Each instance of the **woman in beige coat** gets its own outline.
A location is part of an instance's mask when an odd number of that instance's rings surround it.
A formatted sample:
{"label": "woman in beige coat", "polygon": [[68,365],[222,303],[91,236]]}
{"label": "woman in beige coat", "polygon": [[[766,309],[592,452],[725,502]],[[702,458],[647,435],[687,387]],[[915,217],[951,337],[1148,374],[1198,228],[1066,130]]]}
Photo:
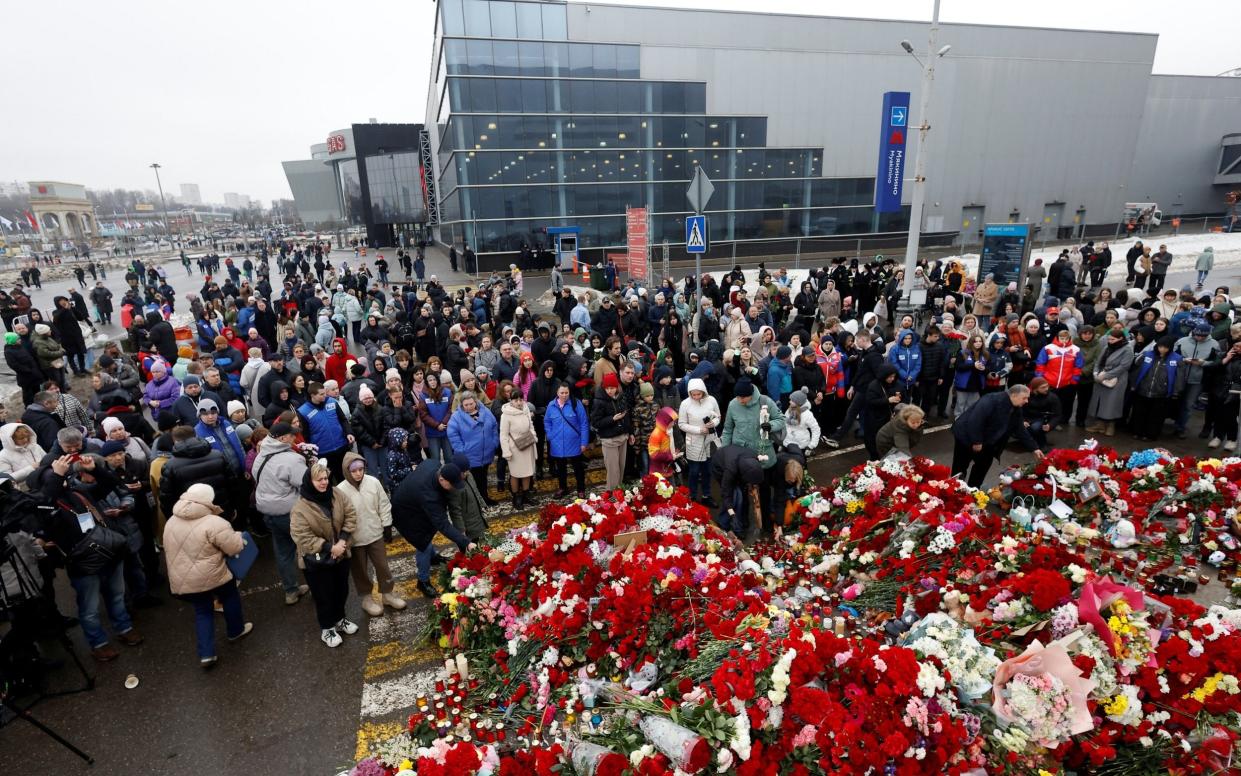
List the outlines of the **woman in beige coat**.
{"label": "woman in beige coat", "polygon": [[300,488],[300,497],[290,512],[290,534],[297,548],[299,565],[302,569],[314,600],[322,641],[329,647],[338,647],[342,642],[341,634],[354,635],[359,627],[345,617],[345,606],[348,596],[350,571],[349,550],[357,523],[356,512],[350,500],[331,487],[329,468],[322,462],[309,467]]}
{"label": "woman in beige coat", "polygon": [[[366,460],[360,455],[349,451],[344,454],[342,465],[342,480],[336,487],[336,492],[351,503],[357,516],[356,528],[352,537],[351,556],[351,573],[356,591],[361,600],[363,610],[370,616],[382,616],[385,605],[399,611],[406,607],[406,601],[394,593],[394,581],[387,562],[384,531],[392,525],[392,513],[390,500],[380,481],[366,471]],[[377,581],[381,598],[376,599],[373,592]],[[375,570],[375,581],[371,580],[370,568]]]}
{"label": "woman in beige coat", "polygon": [[520,392],[514,391],[511,400],[502,407],[499,428],[501,453],[507,462],[514,509],[521,509],[526,505],[533,482],[536,465],[537,435],[530,410]]}
{"label": "woman in beige coat", "polygon": [[221,509],[214,504],[214,490],[210,485],[199,483],[190,486],[176,503],[164,529],[163,542],[171,593],[193,604],[194,609],[200,665],[208,669],[216,665],[214,603],[218,599],[222,605],[228,639],[233,642],[251,632],[253,624],[244,621],[241,601],[234,578],[225,561],[226,556],[239,554],[245,546],[245,538],[220,516]]}

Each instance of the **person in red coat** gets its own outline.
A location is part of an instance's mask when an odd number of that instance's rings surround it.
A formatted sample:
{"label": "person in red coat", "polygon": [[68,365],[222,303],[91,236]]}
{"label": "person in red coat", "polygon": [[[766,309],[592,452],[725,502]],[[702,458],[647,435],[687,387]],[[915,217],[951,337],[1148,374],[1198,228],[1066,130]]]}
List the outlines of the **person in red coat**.
{"label": "person in red coat", "polygon": [[349,352],[345,339],[337,337],[332,342],[332,353],[326,360],[324,371],[327,380],[336,380],[338,385],[342,385],[348,382],[348,362],[356,360]]}
{"label": "person in red coat", "polygon": [[1063,329],[1058,332],[1054,341],[1045,345],[1036,360],[1036,374],[1047,380],[1060,402],[1062,423],[1067,423],[1070,416],[1077,393],[1084,362],[1084,357],[1079,347],[1072,342],[1072,335],[1069,330]]}

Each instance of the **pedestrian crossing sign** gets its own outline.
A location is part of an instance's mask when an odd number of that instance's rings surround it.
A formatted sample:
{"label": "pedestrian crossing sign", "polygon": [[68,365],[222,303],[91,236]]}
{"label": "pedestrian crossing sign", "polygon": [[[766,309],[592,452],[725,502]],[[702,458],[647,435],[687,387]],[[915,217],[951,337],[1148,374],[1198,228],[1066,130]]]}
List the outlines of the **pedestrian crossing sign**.
{"label": "pedestrian crossing sign", "polygon": [[691,254],[706,254],[708,246],[707,217],[703,215],[686,217],[686,251]]}

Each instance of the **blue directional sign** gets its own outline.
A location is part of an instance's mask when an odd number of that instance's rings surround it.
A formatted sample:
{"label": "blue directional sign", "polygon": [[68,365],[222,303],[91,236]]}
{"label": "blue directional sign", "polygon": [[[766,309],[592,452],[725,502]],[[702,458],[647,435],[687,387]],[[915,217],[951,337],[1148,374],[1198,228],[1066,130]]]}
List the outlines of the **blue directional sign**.
{"label": "blue directional sign", "polygon": [[906,133],[910,96],[909,92],[886,92],[883,97],[883,107],[875,192],[875,210],[879,213],[891,213],[900,212],[906,149]]}
{"label": "blue directional sign", "polygon": [[686,230],[686,251],[691,254],[706,254],[709,242],[707,216],[703,215],[687,216],[685,224]]}

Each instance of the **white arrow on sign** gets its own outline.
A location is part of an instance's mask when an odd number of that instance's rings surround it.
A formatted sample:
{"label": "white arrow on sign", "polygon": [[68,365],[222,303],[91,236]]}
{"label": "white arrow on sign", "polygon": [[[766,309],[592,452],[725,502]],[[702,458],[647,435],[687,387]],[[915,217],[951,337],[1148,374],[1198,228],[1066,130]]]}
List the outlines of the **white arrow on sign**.
{"label": "white arrow on sign", "polygon": [[695,213],[700,213],[704,212],[715,188],[701,166],[697,166],[694,176],[686,192],[687,198]]}

